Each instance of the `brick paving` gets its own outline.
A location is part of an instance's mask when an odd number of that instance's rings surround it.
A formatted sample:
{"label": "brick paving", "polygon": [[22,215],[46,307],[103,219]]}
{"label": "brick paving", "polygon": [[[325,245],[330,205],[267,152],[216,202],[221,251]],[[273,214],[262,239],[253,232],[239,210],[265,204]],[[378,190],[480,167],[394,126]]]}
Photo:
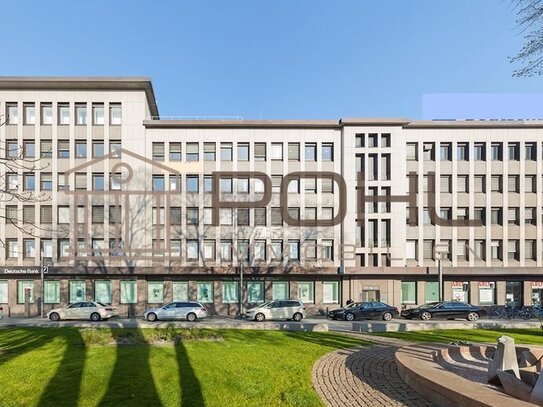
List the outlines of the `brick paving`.
{"label": "brick paving", "polygon": [[312,377],[314,387],[326,405],[336,407],[361,407],[401,406],[414,407],[433,407],[433,405],[409,387],[398,375],[394,354],[398,347],[408,343],[388,338],[379,338],[367,335],[356,335],[362,339],[371,340],[375,345],[348,349],[339,350],[326,355],[317,361],[313,368]]}

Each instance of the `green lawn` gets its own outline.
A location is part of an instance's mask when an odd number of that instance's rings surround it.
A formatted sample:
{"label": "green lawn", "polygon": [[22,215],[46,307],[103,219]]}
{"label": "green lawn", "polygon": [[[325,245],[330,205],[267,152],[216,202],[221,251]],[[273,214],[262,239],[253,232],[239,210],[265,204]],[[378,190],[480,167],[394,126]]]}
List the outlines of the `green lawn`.
{"label": "green lawn", "polygon": [[456,341],[464,341],[476,343],[495,343],[500,336],[505,335],[514,338],[516,343],[521,344],[526,344],[543,346],[543,331],[540,329],[471,329],[467,330],[446,330],[424,331],[400,332],[392,332],[373,334],[376,336],[382,336],[403,339],[407,341],[422,342],[439,342],[444,343]]}
{"label": "green lawn", "polygon": [[[95,337],[96,331],[81,333],[77,328],[50,328],[20,329],[0,329],[0,407],[23,406],[101,406],[182,406],[186,407],[209,406],[318,406],[322,405],[311,384],[311,370],[314,363],[320,356],[339,348],[358,346],[365,343],[355,338],[329,333],[304,333],[228,330],[211,332],[223,340],[184,340],[177,344],[151,345],[145,342],[152,335],[134,329],[131,333],[140,340],[140,344],[120,345],[99,345]],[[99,330],[100,335],[105,334],[107,340],[117,337],[109,330]]]}

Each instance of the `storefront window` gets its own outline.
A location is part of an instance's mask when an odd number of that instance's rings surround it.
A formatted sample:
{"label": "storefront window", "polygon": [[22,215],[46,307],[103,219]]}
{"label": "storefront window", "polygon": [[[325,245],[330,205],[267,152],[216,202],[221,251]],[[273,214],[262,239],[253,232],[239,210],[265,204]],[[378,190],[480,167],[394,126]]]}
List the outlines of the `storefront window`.
{"label": "storefront window", "polygon": [[132,280],[130,281],[120,281],[120,304],[137,304],[137,281]]}
{"label": "storefront window", "polygon": [[70,303],[74,303],[78,302],[85,301],[86,297],[86,286],[85,281],[70,281],[69,284],[69,301]]}
{"label": "storefront window", "polygon": [[248,282],[247,285],[247,292],[248,302],[251,303],[257,303],[264,302],[264,283],[262,282]]}
{"label": "storefront window", "polygon": [[57,280],[52,280],[48,281],[44,281],[44,303],[49,304],[55,304],[60,303],[60,282]]}
{"label": "storefront window", "polygon": [[479,294],[479,305],[491,305],[495,304],[495,282],[478,282]]}
{"label": "storefront window", "polygon": [[[541,305],[541,303],[543,299],[543,281],[533,281],[532,284],[532,304],[535,305]],[[2,302],[1,299],[0,302]]]}
{"label": "storefront window", "polygon": [[199,301],[205,303],[213,303],[213,283],[209,282],[198,282],[197,285],[197,301]]}
{"label": "storefront window", "polygon": [[106,304],[111,304],[112,300],[112,286],[111,281],[107,280],[101,280],[95,282],[95,301],[97,301]]}
{"label": "storefront window", "polygon": [[188,301],[188,282],[173,282],[172,285],[173,301]]}
{"label": "storefront window", "polygon": [[338,289],[339,285],[337,281],[325,281],[327,282],[323,282],[323,303],[338,303]]}
{"label": "storefront window", "polygon": [[459,282],[455,281],[457,282],[452,282],[452,300],[454,301],[465,302],[469,302],[469,283],[467,282]]}
{"label": "storefront window", "polygon": [[148,303],[155,304],[162,304],[164,300],[164,286],[163,282],[148,282]]}
{"label": "storefront window", "polygon": [[0,281],[0,304],[7,304],[8,302],[8,281]]}
{"label": "storefront window", "polygon": [[288,282],[273,282],[272,285],[272,299],[275,300],[282,300],[289,299],[288,291]]}
{"label": "storefront window", "polygon": [[439,283],[434,281],[432,282],[426,282],[425,285],[425,303],[439,301]]}
{"label": "storefront window", "polygon": [[402,304],[416,304],[416,282],[414,281],[402,281],[401,284],[401,292]]}
{"label": "storefront window", "polygon": [[506,305],[513,306],[522,306],[522,282],[518,281],[506,281]]}
{"label": "storefront window", "polygon": [[299,282],[298,285],[298,299],[304,302],[309,303],[313,303],[314,301],[314,283],[312,282]]}
{"label": "storefront window", "polygon": [[29,303],[34,303],[34,281],[28,280],[18,280],[17,283],[18,290],[17,297],[17,302],[20,304],[24,304],[27,297]]}
{"label": "storefront window", "polygon": [[237,303],[238,301],[238,283],[236,282],[223,282],[222,287],[223,304],[224,303]]}

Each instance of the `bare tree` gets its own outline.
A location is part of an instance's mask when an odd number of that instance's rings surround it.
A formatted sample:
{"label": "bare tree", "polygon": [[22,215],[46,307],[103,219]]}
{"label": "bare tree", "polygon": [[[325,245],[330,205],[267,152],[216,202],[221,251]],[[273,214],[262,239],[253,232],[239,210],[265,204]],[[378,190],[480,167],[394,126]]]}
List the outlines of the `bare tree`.
{"label": "bare tree", "polygon": [[514,0],[515,7],[518,9],[517,14],[517,24],[524,36],[525,41],[523,47],[516,56],[509,60],[513,63],[522,63],[522,67],[514,71],[514,76],[521,77],[526,77],[539,75],[543,74],[543,0]]}

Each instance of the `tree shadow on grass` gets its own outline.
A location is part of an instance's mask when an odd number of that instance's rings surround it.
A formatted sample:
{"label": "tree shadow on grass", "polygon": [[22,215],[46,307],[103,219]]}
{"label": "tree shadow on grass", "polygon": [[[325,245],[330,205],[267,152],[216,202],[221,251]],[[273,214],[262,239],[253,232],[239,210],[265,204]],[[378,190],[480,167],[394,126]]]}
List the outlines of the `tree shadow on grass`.
{"label": "tree shadow on grass", "polygon": [[[162,406],[154,381],[150,368],[150,344],[143,341],[139,345],[125,345],[118,342],[116,349],[116,359],[107,390],[99,405],[101,407],[116,407],[120,406],[127,407],[139,407],[143,406],[147,407]],[[135,333],[139,338],[145,338],[138,328]]]}
{"label": "tree shadow on grass", "polygon": [[371,342],[361,339],[351,335],[345,335],[336,333],[318,332],[300,332],[284,331],[285,336],[291,338],[308,342],[318,345],[325,346],[334,349],[347,348],[371,345]]}
{"label": "tree shadow on grass", "polygon": [[179,371],[179,384],[181,396],[181,402],[180,407],[203,407],[205,404],[200,384],[198,379],[195,374],[185,347],[181,339],[175,346],[176,357]]}

